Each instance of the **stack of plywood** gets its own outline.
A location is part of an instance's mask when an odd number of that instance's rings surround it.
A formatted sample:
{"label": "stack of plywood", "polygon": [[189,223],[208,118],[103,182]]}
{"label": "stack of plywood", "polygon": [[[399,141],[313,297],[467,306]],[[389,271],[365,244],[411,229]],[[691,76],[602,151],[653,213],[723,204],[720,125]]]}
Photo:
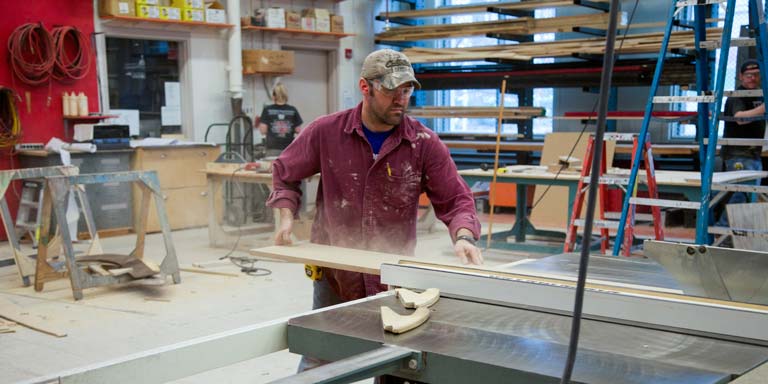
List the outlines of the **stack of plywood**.
{"label": "stack of plywood", "polygon": [[[550,42],[539,42],[466,48],[445,48],[441,49],[416,47],[407,49],[403,51],[413,63],[463,61],[472,61],[493,59],[506,60],[520,60],[525,61],[540,57],[569,57],[575,53],[586,54],[603,54],[605,49],[605,38],[600,38],[562,40]],[[617,40],[616,53],[630,54],[641,53],[659,53],[664,33],[645,33],[628,35]],[[692,31],[677,31],[672,33],[669,44],[669,49],[694,49],[694,35]],[[722,30],[718,28],[712,28],[707,30],[707,41],[719,40]]]}

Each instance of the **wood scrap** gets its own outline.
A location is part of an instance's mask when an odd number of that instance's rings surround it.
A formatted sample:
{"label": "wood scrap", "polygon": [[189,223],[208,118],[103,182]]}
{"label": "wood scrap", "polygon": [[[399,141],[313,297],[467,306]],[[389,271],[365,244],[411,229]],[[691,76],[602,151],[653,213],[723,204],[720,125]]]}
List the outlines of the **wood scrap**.
{"label": "wood scrap", "polygon": [[27,308],[23,308],[11,301],[4,298],[0,298],[0,318],[8,320],[18,325],[43,333],[57,337],[66,337],[67,333],[53,328],[43,320],[46,317],[35,314]]}
{"label": "wood scrap", "polygon": [[557,162],[548,165],[547,170],[554,173],[566,171],[567,172],[580,172],[582,164],[582,160],[575,157],[569,156],[559,156]]}
{"label": "wood scrap", "polygon": [[102,267],[113,276],[117,276],[125,274],[130,274],[132,278],[139,279],[155,275],[160,272],[160,267],[153,261],[141,258],[140,259],[132,255],[116,254],[97,254],[77,257],[78,264],[89,264],[100,263]]}
{"label": "wood scrap", "polygon": [[396,291],[397,296],[401,303],[405,308],[414,308],[429,307],[435,304],[440,299],[440,291],[436,288],[430,288],[421,293],[417,293],[404,288],[398,288]]}
{"label": "wood scrap", "polygon": [[574,27],[607,28],[609,17],[608,12],[598,14],[592,14],[547,18],[539,18],[523,17],[519,18],[469,23],[424,25],[393,28],[374,36],[377,41],[413,41],[435,39],[441,39],[472,36],[485,36],[489,34],[514,35],[530,35],[540,33],[572,32]]}
{"label": "wood scrap", "polygon": [[409,331],[419,326],[428,320],[431,311],[425,307],[417,308],[411,315],[401,315],[395,312],[387,306],[381,306],[381,316],[384,330],[392,333],[399,334]]}
{"label": "wood scrap", "polygon": [[99,264],[89,264],[88,267],[91,271],[101,276],[110,276],[111,274]]}
{"label": "wood scrap", "polygon": [[128,268],[117,268],[109,269],[108,271],[109,275],[117,277],[122,275],[132,273],[134,268],[130,267],[126,267]]}
{"label": "wood scrap", "polygon": [[16,323],[9,321],[4,320],[0,317],[0,334],[5,333],[14,333],[15,329],[12,328],[16,326]]}
{"label": "wood scrap", "polygon": [[[605,49],[605,38],[587,38],[585,39],[571,39],[548,42],[536,42],[464,48],[432,48],[414,47],[403,50],[412,63],[464,61],[472,61],[492,59],[507,60],[529,60],[533,58],[550,57],[570,57],[573,53],[590,54],[603,54]],[[616,49],[618,53],[626,54],[641,53],[659,53],[664,34],[660,32],[632,34],[623,37],[623,41]],[[690,49],[695,48],[693,31],[673,31],[670,37],[669,49]],[[719,40],[722,32],[721,28],[709,28],[707,32],[707,41]]]}
{"label": "wood scrap", "polygon": [[150,301],[167,302],[171,302],[171,300],[169,299],[161,298],[149,297],[145,297],[144,300],[146,301]]}
{"label": "wood scrap", "polygon": [[196,268],[182,267],[178,269],[181,271],[195,273],[215,275],[233,277],[240,277],[241,275],[236,273],[222,272],[208,270]]}

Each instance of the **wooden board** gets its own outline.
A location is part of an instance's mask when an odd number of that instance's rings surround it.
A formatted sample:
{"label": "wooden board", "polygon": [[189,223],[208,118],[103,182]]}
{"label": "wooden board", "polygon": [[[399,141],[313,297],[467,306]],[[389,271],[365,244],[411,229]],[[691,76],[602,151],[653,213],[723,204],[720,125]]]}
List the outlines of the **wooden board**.
{"label": "wooden board", "polygon": [[10,300],[0,297],[0,316],[17,324],[34,330],[40,332],[57,337],[64,337],[68,335],[66,333],[55,329],[45,323],[43,314],[37,314],[28,308],[19,306]]}
{"label": "wooden board", "polygon": [[[730,204],[726,205],[729,224],[731,228],[742,229],[749,229],[761,231],[768,231],[768,203],[747,203],[743,204]],[[734,248],[747,250],[764,251],[768,250],[768,239],[760,237],[743,236],[733,235],[733,242]]]}
{"label": "wooden board", "polygon": [[[540,42],[483,46],[467,48],[430,48],[414,47],[403,50],[412,63],[467,61],[479,61],[491,59],[508,60],[520,60],[527,61],[533,58],[548,57],[571,57],[573,53],[590,54],[603,54],[605,49],[605,38],[587,38],[585,39],[570,39],[547,42]],[[663,33],[652,33],[632,34],[622,38],[623,42],[617,42],[617,53],[627,54],[640,53],[658,53],[663,39]],[[694,48],[694,36],[692,31],[676,31],[670,36],[669,49],[677,49]],[[707,30],[707,41],[720,40],[721,29],[712,28]]]}
{"label": "wooden board", "polygon": [[[551,186],[545,195],[546,186],[537,186],[534,196],[534,204],[539,203],[532,209],[530,217],[531,221],[537,228],[546,229],[564,230],[567,226],[568,213],[572,211],[572,207],[568,205],[568,187],[561,187]],[[548,134],[545,138],[540,164],[545,165],[557,162],[559,157],[568,155],[574,143],[578,142],[571,156],[583,160],[586,150],[589,134],[583,134],[579,140],[579,132],[559,132]],[[609,169],[612,164],[615,147],[615,141],[608,141],[606,145],[607,151],[607,162]],[[587,211],[584,207],[582,212]]]}
{"label": "wooden board", "polygon": [[414,257],[345,248],[307,243],[288,246],[272,246],[250,250],[251,255],[258,257],[265,257],[292,262],[308,264],[357,272],[379,275],[381,264],[385,263],[398,264],[401,259],[415,259]]}
{"label": "wooden board", "polygon": [[610,14],[606,13],[600,13],[547,18],[537,18],[523,17],[512,19],[455,24],[439,24],[411,26],[392,28],[374,36],[376,41],[414,41],[430,39],[440,39],[470,36],[485,36],[489,34],[495,34],[528,35],[540,33],[572,32],[574,27],[607,28]]}
{"label": "wooden board", "polygon": [[[380,13],[378,17],[385,18],[420,18],[451,15],[459,15],[477,13],[486,13],[490,7],[507,10],[530,11],[545,8],[566,7],[575,5],[573,0],[529,0],[527,1],[515,1],[487,3],[460,6],[440,7],[425,9],[403,11],[387,12]],[[593,0],[597,2],[607,2],[607,0]]]}

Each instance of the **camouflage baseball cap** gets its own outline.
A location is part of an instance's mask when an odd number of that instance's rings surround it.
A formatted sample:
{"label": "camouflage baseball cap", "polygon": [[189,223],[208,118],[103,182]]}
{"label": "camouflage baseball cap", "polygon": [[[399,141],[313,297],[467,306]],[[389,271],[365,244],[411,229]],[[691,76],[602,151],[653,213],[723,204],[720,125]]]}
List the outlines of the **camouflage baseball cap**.
{"label": "camouflage baseball cap", "polygon": [[364,61],[362,68],[361,77],[368,80],[379,79],[384,87],[388,89],[395,89],[399,86],[407,82],[413,82],[416,88],[420,90],[421,86],[415,77],[414,71],[408,58],[405,54],[389,49],[383,49],[375,51],[368,55]]}

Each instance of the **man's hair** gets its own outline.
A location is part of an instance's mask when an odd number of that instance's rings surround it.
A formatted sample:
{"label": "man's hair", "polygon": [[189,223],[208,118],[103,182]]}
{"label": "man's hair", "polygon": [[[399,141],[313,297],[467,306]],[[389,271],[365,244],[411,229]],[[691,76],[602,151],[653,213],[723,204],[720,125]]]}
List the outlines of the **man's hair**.
{"label": "man's hair", "polygon": [[286,87],[281,83],[277,83],[274,87],[272,93],[273,97],[273,101],[276,103],[282,104],[287,103],[288,99],[288,95]]}

